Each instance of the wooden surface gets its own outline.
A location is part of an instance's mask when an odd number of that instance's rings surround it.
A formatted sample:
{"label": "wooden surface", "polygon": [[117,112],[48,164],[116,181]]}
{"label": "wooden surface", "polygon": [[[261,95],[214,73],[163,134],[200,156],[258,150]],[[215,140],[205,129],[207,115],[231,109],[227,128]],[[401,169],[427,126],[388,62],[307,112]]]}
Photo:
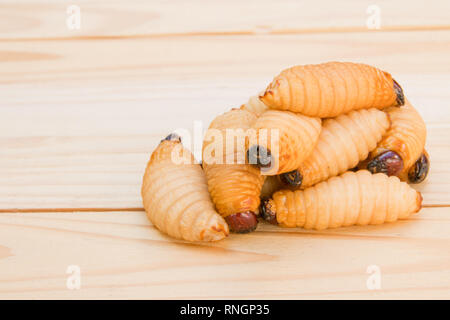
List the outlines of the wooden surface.
{"label": "wooden surface", "polygon": [[[0,298],[273,298],[277,299],[308,298],[450,298],[450,115],[448,86],[450,82],[450,7],[447,1],[429,1],[425,8],[422,1],[376,1],[381,9],[382,29],[377,31],[366,29],[367,6],[374,2],[321,0],[309,3],[297,1],[189,1],[76,1],[82,11],[81,30],[68,30],[65,24],[67,4],[60,1],[7,1],[0,5]],[[283,229],[261,224],[256,232],[248,235],[232,235],[222,242],[211,244],[189,244],[163,236],[145,219],[139,192],[142,175],[150,153],[163,136],[177,128],[193,129],[194,121],[202,121],[204,130],[216,115],[232,107],[238,107],[261,89],[282,69],[291,65],[322,62],[330,60],[366,62],[391,72],[426,120],[428,131],[427,147],[433,164],[428,180],[417,188],[423,193],[425,208],[409,220],[380,226],[352,227],[321,232]],[[66,268],[75,264],[81,269],[81,289],[68,290]],[[381,290],[369,290],[366,285],[369,265],[379,266],[381,273]]]}

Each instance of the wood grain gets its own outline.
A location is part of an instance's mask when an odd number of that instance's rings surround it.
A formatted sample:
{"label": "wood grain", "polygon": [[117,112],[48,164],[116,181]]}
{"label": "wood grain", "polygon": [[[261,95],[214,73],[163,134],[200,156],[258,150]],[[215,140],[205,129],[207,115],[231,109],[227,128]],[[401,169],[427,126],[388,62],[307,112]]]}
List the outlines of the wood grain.
{"label": "wood grain", "polygon": [[[3,0],[0,23],[0,40],[15,40],[19,39],[36,40],[75,38],[116,38],[124,36],[129,37],[163,37],[183,35],[277,34],[284,33],[352,32],[373,32],[367,29],[366,20],[374,12],[367,12],[369,5],[375,4],[380,8],[381,30],[387,31],[398,30],[435,30],[450,29],[449,16],[450,5],[447,1],[429,0],[425,6],[421,0],[399,1],[380,0],[376,2],[353,0],[343,0],[338,3],[328,0],[305,1],[283,0],[275,2],[269,0],[231,1],[209,1],[195,0],[187,2],[180,0],[171,1],[149,0],[106,1],[92,0],[79,0],[72,3],[55,0],[39,0],[29,1]],[[81,12],[81,30],[71,30],[66,27],[67,9],[72,4],[79,5]]]}
{"label": "wood grain", "polygon": [[[366,23],[368,2],[356,0],[307,2],[290,0],[228,1],[121,1],[77,0],[82,12],[81,29],[73,31],[66,27],[68,3],[55,0],[3,0],[0,7],[0,299],[25,298],[107,299],[112,298],[264,298],[269,299],[320,298],[357,298],[374,299],[401,298],[448,299],[450,295],[450,257],[448,248],[450,224],[450,116],[448,84],[450,80],[450,1],[429,0],[425,7],[422,1],[375,1],[381,9],[381,31],[367,30]],[[212,244],[190,244],[167,238],[148,223],[143,212],[139,192],[143,171],[151,152],[161,138],[173,130],[182,128],[192,132],[196,120],[204,130],[216,115],[242,103],[266,86],[277,73],[290,65],[325,62],[331,60],[365,62],[391,72],[426,121],[428,130],[427,147],[431,157],[431,171],[426,182],[415,187],[423,193],[426,208],[408,220],[379,226],[345,228],[320,232],[280,228],[262,224],[250,235],[232,235],[224,241]],[[368,265],[380,266],[382,274],[382,290],[370,291],[366,287]],[[66,285],[68,265],[77,265],[81,267],[82,285],[81,290],[68,290]],[[198,154],[200,145],[188,144]]]}
{"label": "wood grain", "polygon": [[[0,214],[0,298],[208,298],[371,298],[380,299],[397,297],[414,298],[442,298],[450,294],[450,254],[448,250],[450,220],[446,208],[427,208],[408,220],[379,226],[351,227],[320,232],[297,229],[284,229],[264,224],[259,225],[257,232],[247,235],[232,235],[224,241],[212,244],[192,244],[173,240],[162,234],[149,224],[143,212]],[[381,290],[369,291],[366,286],[368,265],[377,265],[381,270]],[[78,265],[81,269],[81,290],[69,290],[66,286],[68,265]]]}
{"label": "wood grain", "polygon": [[[423,76],[423,78],[412,78],[412,81],[430,82],[431,76],[446,77],[449,69],[446,59],[450,37],[450,31],[423,31],[418,32],[361,33],[339,34],[308,34],[241,36],[210,36],[139,39],[99,40],[23,41],[12,42],[0,41],[0,48],[3,70],[0,76],[0,83],[11,85],[24,85],[38,82],[41,89],[53,81],[54,88],[63,90],[57,95],[70,94],[62,88],[71,85],[83,85],[87,93],[102,89],[104,93],[113,93],[114,84],[129,88],[138,84],[137,90],[163,87],[169,83],[175,88],[185,85],[193,80],[209,84],[216,80],[217,84],[232,83],[241,84],[249,80],[257,80],[246,86],[258,90],[283,69],[296,64],[318,63],[333,60],[363,62],[368,63],[389,71],[405,88],[409,93],[407,80],[409,75]],[[86,88],[86,84],[93,84],[97,87]],[[54,99],[55,92],[48,100]],[[12,91],[12,99],[17,92]]]}

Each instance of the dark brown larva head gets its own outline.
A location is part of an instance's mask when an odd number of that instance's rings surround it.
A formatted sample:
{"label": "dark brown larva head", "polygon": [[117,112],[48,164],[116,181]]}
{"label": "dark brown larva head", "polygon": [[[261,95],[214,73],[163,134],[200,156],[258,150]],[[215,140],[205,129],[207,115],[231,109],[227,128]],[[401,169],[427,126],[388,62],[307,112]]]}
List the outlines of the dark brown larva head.
{"label": "dark brown larva head", "polygon": [[176,141],[181,142],[181,137],[177,134],[176,133],[172,133],[168,135],[168,136],[161,140],[161,142],[166,141]]}
{"label": "dark brown larva head", "polygon": [[429,159],[426,154],[422,154],[419,158],[409,170],[408,173],[408,179],[410,183],[416,184],[422,182],[426,177],[429,171],[429,168],[430,164]]}
{"label": "dark brown larva head", "polygon": [[397,153],[393,151],[387,151],[382,153],[374,158],[368,163],[367,168],[371,173],[384,173],[390,176],[399,174],[403,168],[403,161],[401,157]]}
{"label": "dark brown larva head", "polygon": [[272,200],[268,198],[263,198],[262,200],[261,198],[260,211],[260,216],[266,221],[272,224],[277,225],[278,223],[276,217],[276,213],[274,209],[273,200]]}
{"label": "dark brown larva head", "polygon": [[403,106],[405,103],[405,97],[403,91],[403,90],[396,80],[394,78],[393,81],[393,87],[395,92],[397,96],[396,102],[398,106]]}
{"label": "dark brown larva head", "polygon": [[258,222],[256,215],[250,211],[245,212],[237,213],[224,217],[229,226],[231,232],[238,233],[248,233],[253,231],[256,229]]}
{"label": "dark brown larva head", "polygon": [[248,163],[256,165],[260,167],[265,168],[271,167],[271,163],[272,159],[270,150],[269,150],[262,146],[258,145],[252,145],[247,151],[247,155]]}
{"label": "dark brown larva head", "polygon": [[281,174],[280,175],[280,179],[284,185],[295,187],[299,187],[301,186],[303,177],[299,171],[300,170],[295,170]]}

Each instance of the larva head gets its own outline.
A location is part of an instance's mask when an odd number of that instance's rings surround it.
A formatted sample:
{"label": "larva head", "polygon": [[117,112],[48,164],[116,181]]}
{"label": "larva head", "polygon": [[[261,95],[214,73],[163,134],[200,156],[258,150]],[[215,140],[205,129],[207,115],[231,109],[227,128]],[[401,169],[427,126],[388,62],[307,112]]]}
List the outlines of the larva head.
{"label": "larva head", "polygon": [[276,216],[276,208],[275,204],[273,200],[269,198],[263,198],[265,199],[261,199],[260,212],[261,217],[266,221],[272,224],[278,224]]}
{"label": "larva head", "polygon": [[280,180],[287,186],[296,187],[300,187],[302,183],[303,179],[303,177],[299,170],[294,170],[289,172],[281,174],[280,175]]}
{"label": "larva head", "polygon": [[272,163],[272,156],[270,150],[262,146],[258,145],[252,145],[247,151],[247,159],[249,164],[252,164],[257,166],[261,168],[267,168],[271,167]]}
{"label": "larva head", "polygon": [[408,171],[408,179],[410,183],[416,184],[422,182],[426,177],[429,171],[430,162],[427,154],[423,153],[419,158]]}
{"label": "larva head", "polygon": [[394,91],[397,97],[396,100],[397,105],[399,106],[403,106],[405,103],[405,97],[403,91],[403,90],[396,80],[395,79],[391,79],[393,80],[393,85]]}
{"label": "larva head", "polygon": [[184,148],[181,142],[181,138],[177,133],[172,133],[163,139],[162,139],[157,147],[153,152],[151,158],[151,163],[165,161],[169,161],[175,164],[188,164],[195,163],[192,153],[187,149]]}
{"label": "larva head", "polygon": [[181,142],[181,138],[178,134],[174,133],[169,134],[168,136],[161,140],[161,142],[166,141],[174,141]]}
{"label": "larva head", "polygon": [[247,211],[245,212],[237,213],[226,216],[225,219],[228,224],[230,231],[236,233],[248,233],[253,231],[257,228],[258,221],[255,214],[251,211]]}
{"label": "larva head", "polygon": [[395,152],[390,150],[382,153],[377,156],[370,161],[367,165],[367,169],[372,173],[384,173],[390,176],[395,176],[399,174],[402,170],[404,165],[401,157]]}

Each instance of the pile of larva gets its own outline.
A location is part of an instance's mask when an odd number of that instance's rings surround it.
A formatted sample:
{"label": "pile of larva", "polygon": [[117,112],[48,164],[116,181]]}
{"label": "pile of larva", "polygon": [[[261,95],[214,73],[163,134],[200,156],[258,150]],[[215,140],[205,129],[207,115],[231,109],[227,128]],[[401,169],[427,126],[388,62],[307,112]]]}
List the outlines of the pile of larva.
{"label": "pile of larva", "polygon": [[[143,203],[149,219],[158,229],[173,237],[190,241],[210,241],[223,239],[231,232],[245,233],[255,230],[259,215],[263,220],[285,227],[299,227],[318,230],[355,225],[379,224],[404,219],[421,209],[422,196],[407,183],[419,183],[425,179],[429,168],[429,159],[425,150],[426,130],[425,123],[417,112],[405,98],[402,88],[388,73],[366,64],[332,62],[317,65],[295,66],[281,72],[259,96],[253,97],[239,109],[233,109],[213,120],[206,134],[203,146],[203,165],[196,164],[191,153],[182,146],[179,136],[172,134],[163,139],[152,155],[144,176],[142,188]],[[278,129],[277,152],[246,137],[244,149],[234,148],[230,156],[245,158],[243,163],[220,164],[208,161],[208,150],[212,140],[207,137],[214,130],[224,134],[227,129],[253,129],[257,136],[264,130]],[[174,163],[174,154],[187,161]],[[223,158],[230,155],[230,150],[223,153]]]}

